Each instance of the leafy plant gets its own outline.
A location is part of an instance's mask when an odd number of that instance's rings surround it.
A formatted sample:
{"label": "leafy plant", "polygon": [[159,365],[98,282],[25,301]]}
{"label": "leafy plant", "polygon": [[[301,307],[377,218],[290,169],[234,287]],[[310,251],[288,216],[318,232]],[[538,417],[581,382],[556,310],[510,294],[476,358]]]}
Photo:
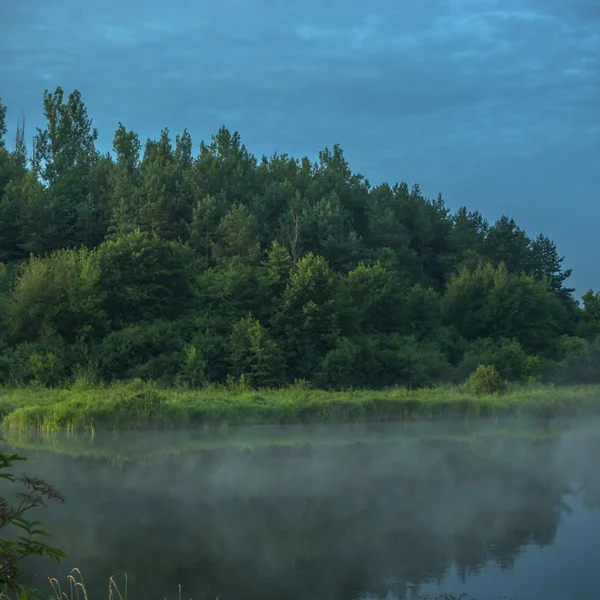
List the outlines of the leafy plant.
{"label": "leafy plant", "polygon": [[21,589],[20,582],[19,564],[25,558],[32,555],[46,556],[58,562],[62,558],[66,556],[62,551],[45,543],[39,537],[51,537],[46,530],[41,528],[44,522],[37,520],[29,520],[24,517],[25,513],[36,507],[46,506],[46,500],[57,500],[64,503],[64,497],[57,489],[40,478],[24,475],[17,477],[8,471],[16,461],[22,461],[27,459],[19,454],[6,454],[0,451],[0,478],[15,484],[21,483],[24,488],[16,493],[19,502],[17,506],[10,506],[6,498],[0,495],[0,530],[12,524],[22,531],[15,539],[0,539],[0,585],[14,589]]}
{"label": "leafy plant", "polygon": [[498,372],[493,366],[487,365],[479,365],[469,377],[468,382],[468,389],[472,392],[478,394],[486,394],[499,393],[504,389],[505,385]]}

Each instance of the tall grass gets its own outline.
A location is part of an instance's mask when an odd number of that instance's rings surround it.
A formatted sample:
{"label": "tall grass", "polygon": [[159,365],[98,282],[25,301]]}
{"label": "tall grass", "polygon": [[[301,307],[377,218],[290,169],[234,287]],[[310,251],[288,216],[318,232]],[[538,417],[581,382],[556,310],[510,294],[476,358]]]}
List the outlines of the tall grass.
{"label": "tall grass", "polygon": [[[68,590],[64,590],[56,578],[48,578],[53,593],[48,596],[49,600],[90,600],[90,596],[83,580],[83,577],[79,569],[76,568],[71,571],[67,578]],[[108,586],[107,595],[108,600],[127,600],[128,588],[127,574],[124,574],[124,587],[122,591],[115,581],[113,576],[110,577]],[[38,600],[42,597],[39,590],[30,589],[12,596],[5,590],[4,592],[0,591],[0,600]],[[473,598],[464,593],[460,595],[444,594],[434,596],[426,595],[412,596],[413,600],[474,600]],[[182,589],[181,585],[178,585],[178,600],[183,600]],[[501,596],[505,600],[511,600],[511,598]],[[217,596],[216,600],[220,600]]]}
{"label": "tall grass", "polygon": [[94,431],[98,428],[113,430],[165,427],[206,426],[318,423],[368,422],[444,418],[474,418],[519,415],[547,418],[595,413],[600,413],[600,386],[580,386],[560,387],[536,385],[510,388],[503,394],[476,395],[461,387],[442,387],[414,390],[395,388],[381,391],[355,390],[336,392],[308,389],[304,384],[280,389],[252,390],[213,385],[202,389],[171,388],[162,390],[157,384],[138,381],[95,387],[78,385],[68,389],[50,389],[39,387],[0,389],[0,414],[4,428],[14,431]]}
{"label": "tall grass", "polygon": [[[74,568],[67,577],[67,587],[64,591],[59,581],[55,578],[49,578],[49,582],[52,592],[48,597],[49,600],[91,600],[79,569]],[[109,579],[107,595],[108,600],[127,600],[128,586],[128,581],[127,576],[125,573],[123,590],[122,591],[112,575]],[[5,588],[4,592],[0,590],[0,600],[40,600],[42,596],[40,591],[35,589],[25,589],[17,593],[12,596]],[[180,584],[178,587],[178,600],[182,600],[182,589]]]}

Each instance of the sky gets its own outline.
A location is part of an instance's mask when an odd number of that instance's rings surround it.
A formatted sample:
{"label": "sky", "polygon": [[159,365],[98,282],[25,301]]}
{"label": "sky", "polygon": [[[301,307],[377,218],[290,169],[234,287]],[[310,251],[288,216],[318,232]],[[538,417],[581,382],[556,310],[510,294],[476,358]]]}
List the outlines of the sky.
{"label": "sky", "polygon": [[61,85],[66,93],[78,88],[99,133],[99,149],[109,151],[118,121],[139,133],[142,140],[158,137],[163,126],[174,134],[188,128],[197,151],[201,140],[209,140],[221,125],[238,131],[249,150],[257,156],[274,152],[316,158],[319,150],[339,142],[353,171],[362,173],[372,183],[404,181],[418,183],[426,196],[435,197],[440,191],[451,210],[464,205],[492,221],[507,213],[533,237],[541,231],[553,239],[573,272],[570,283],[580,295],[590,288],[600,289],[597,238],[600,221],[600,0],[243,0],[183,0],[167,2],[152,0],[54,0],[0,0],[0,95],[7,106],[12,136],[21,110],[25,111],[29,138],[43,122],[43,91]]}

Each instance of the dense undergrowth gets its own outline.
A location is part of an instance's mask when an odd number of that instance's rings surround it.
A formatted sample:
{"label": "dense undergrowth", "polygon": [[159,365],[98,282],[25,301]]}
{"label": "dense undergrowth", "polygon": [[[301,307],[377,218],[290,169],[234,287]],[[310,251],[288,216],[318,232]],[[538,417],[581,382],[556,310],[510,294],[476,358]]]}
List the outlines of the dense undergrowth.
{"label": "dense undergrowth", "polygon": [[301,385],[278,389],[247,390],[242,387],[213,386],[200,389],[160,388],[157,384],[134,381],[89,388],[53,389],[30,387],[0,390],[0,413],[3,419],[3,427],[8,430],[69,431],[92,431],[97,428],[114,430],[165,427],[244,425],[270,424],[275,425],[329,422],[383,421],[413,419],[448,418],[470,418],[518,415],[548,418],[560,416],[571,416],[600,410],[600,388],[596,386],[580,386],[560,387],[537,385],[508,387],[503,393],[477,394],[462,386],[411,390],[396,388],[381,391],[355,390],[336,392],[309,389]]}

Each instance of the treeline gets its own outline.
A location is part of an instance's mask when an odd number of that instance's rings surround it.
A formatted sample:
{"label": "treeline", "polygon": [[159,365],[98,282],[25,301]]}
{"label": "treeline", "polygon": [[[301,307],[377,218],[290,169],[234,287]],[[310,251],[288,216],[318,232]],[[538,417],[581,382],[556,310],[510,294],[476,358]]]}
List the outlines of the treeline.
{"label": "treeline", "polygon": [[188,131],[171,139],[168,129],[144,144],[120,123],[113,139],[113,153],[101,154],[96,148],[97,133],[77,90],[66,97],[61,88],[44,94],[45,129],[38,128],[30,151],[25,144],[25,119],[20,119],[12,151],[6,145],[6,109],[0,102],[0,382],[59,385],[84,373],[106,380],[138,378],[196,386],[241,377],[251,386],[275,386],[301,379],[321,387],[384,387],[398,384],[414,387],[462,380],[479,364],[493,364],[509,381],[538,377],[558,381],[599,381],[600,293],[587,292],[580,307],[566,283],[569,275],[553,241],[541,234],[532,239],[507,215],[490,225],[478,212],[461,208],[452,214],[440,197],[427,200],[417,185],[371,186],[363,176],[351,172],[339,146],[321,151],[317,162],[276,154],[259,160],[248,152],[237,134],[222,128],[195,156]]}

